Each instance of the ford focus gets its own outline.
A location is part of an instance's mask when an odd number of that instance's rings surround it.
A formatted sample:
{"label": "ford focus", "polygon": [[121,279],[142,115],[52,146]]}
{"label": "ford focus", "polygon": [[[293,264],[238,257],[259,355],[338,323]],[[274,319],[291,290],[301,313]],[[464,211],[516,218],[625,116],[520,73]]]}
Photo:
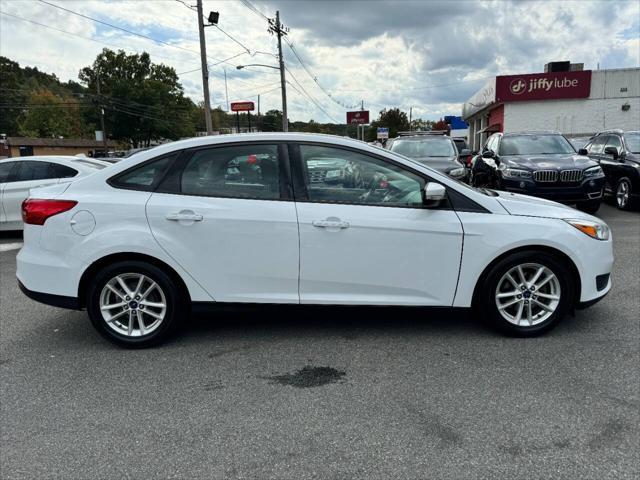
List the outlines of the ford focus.
{"label": "ford focus", "polygon": [[468,308],[509,335],[536,336],[553,328],[568,312],[593,304],[610,290],[613,259],[611,234],[607,225],[595,217],[551,201],[511,193],[475,189],[402,155],[349,139],[322,135],[276,133],[210,137],[185,140],[156,147],[75,182],[34,190],[23,205],[24,245],[17,257],[17,277],[23,293],[35,300],[60,307],[85,310],[98,332],[117,345],[139,348],[159,343],[174,334],[192,310],[207,310],[230,304],[372,305]]}

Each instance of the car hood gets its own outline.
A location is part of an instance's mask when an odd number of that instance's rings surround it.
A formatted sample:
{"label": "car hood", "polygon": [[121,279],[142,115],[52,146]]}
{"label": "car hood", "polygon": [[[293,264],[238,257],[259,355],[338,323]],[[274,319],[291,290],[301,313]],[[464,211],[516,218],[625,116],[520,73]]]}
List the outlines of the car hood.
{"label": "car hood", "polygon": [[438,171],[446,173],[451,170],[455,168],[459,168],[463,166],[463,165],[456,161],[456,157],[419,157],[417,158],[413,158],[413,160],[428,166]]}
{"label": "car hood", "polygon": [[498,195],[495,198],[508,213],[512,215],[549,218],[566,219],[585,219],[597,221],[598,219],[590,215],[568,206],[553,201],[535,197],[519,194],[501,191],[494,191]]}
{"label": "car hood", "polygon": [[501,166],[513,168],[516,167],[531,170],[554,170],[577,169],[585,169],[599,164],[585,156],[574,154],[551,154],[549,155],[513,155],[500,157]]}

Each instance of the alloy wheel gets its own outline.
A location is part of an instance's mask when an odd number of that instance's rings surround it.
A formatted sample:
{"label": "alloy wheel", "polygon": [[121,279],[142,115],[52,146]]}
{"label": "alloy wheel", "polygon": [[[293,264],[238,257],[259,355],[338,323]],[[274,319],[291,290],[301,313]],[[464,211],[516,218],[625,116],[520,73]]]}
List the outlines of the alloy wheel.
{"label": "alloy wheel", "polygon": [[100,311],[104,320],[109,327],[119,334],[129,337],[140,337],[149,334],[154,331],[163,323],[167,310],[167,301],[164,293],[157,283],[145,275],[138,273],[122,273],[109,280],[102,289],[100,296]]}
{"label": "alloy wheel", "polygon": [[554,272],[546,266],[535,263],[527,263],[513,267],[503,275],[498,283],[495,294],[495,302],[499,312],[503,318],[514,325],[527,327],[537,325],[549,319],[557,309],[560,302],[561,292],[560,282]]}
{"label": "alloy wheel", "polygon": [[628,204],[630,196],[629,188],[629,184],[623,180],[618,185],[616,192],[616,200],[618,208],[625,208]]}

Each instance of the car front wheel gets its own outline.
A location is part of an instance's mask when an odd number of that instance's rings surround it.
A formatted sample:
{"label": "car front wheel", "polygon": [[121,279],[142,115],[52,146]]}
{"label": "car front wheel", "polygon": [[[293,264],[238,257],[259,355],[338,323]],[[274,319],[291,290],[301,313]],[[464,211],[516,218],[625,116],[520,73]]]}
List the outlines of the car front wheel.
{"label": "car front wheel", "polygon": [[563,262],[547,252],[519,252],[499,261],[489,272],[479,291],[479,305],[484,318],[506,334],[525,337],[543,334],[555,326],[563,317],[571,306],[574,296],[573,285],[570,272]]}
{"label": "car front wheel", "polygon": [[162,342],[174,333],[186,313],[185,302],[180,296],[180,290],[173,279],[158,267],[144,262],[134,261],[128,262],[124,261],[113,264],[100,271],[91,283],[87,297],[87,310],[93,325],[103,337],[120,346],[131,348],[140,348],[152,346]]}

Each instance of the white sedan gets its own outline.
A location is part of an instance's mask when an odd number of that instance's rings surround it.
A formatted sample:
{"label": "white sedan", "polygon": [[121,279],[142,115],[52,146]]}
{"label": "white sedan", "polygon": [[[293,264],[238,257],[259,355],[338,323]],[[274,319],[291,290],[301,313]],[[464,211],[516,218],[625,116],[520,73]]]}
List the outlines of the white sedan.
{"label": "white sedan", "polygon": [[105,168],[106,163],[86,157],[62,156],[31,156],[0,160],[0,230],[23,230],[21,211],[22,202],[29,196],[30,189],[59,183],[72,181],[95,172],[100,169]]}
{"label": "white sedan", "polygon": [[24,294],[44,303],[87,311],[96,330],[119,346],[140,347],[156,344],[171,335],[195,307],[200,310],[231,304],[393,305],[400,306],[475,308],[479,316],[512,335],[533,336],[550,330],[567,312],[595,303],[610,290],[613,258],[609,227],[595,217],[554,202],[508,193],[473,189],[406,157],[347,138],[307,134],[279,133],[208,137],[180,141],[151,149],[78,181],[35,191],[23,206],[25,244],[17,258],[17,276]]}

